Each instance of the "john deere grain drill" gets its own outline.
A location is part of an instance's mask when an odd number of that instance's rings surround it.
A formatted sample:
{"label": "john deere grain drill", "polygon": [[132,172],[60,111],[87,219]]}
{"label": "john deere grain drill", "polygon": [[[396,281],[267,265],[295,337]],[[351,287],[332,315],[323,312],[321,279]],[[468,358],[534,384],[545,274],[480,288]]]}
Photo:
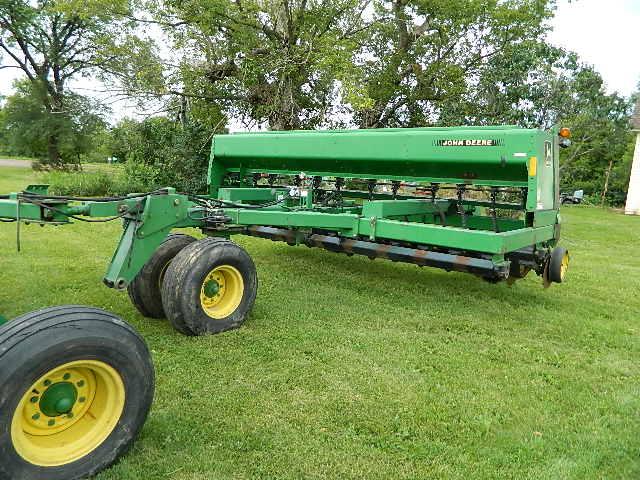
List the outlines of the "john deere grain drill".
{"label": "john deere grain drill", "polygon": [[[211,151],[208,194],[184,193],[168,188],[142,194],[92,199],[49,195],[46,186],[33,185],[21,192],[0,196],[0,219],[9,223],[66,224],[75,220],[122,220],[123,233],[103,280],[107,287],[128,291],[131,301],[145,317],[166,317],[179,332],[189,335],[216,333],[240,326],[253,306],[258,285],[255,267],[248,253],[229,239],[234,235],[248,235],[350,255],[358,255],[470,273],[488,282],[515,281],[534,271],[546,285],[563,282],[569,261],[567,250],[557,245],[560,238],[558,148],[568,144],[568,130],[548,131],[507,127],[482,127],[273,132],[213,136]],[[153,368],[144,342],[125,322],[104,311],[89,307],[69,306],[48,308],[18,317],[0,327],[0,479],[80,479],[110,465],[127,449],[144,422],[153,395]],[[198,227],[205,236],[202,240],[175,232],[184,227]]]}

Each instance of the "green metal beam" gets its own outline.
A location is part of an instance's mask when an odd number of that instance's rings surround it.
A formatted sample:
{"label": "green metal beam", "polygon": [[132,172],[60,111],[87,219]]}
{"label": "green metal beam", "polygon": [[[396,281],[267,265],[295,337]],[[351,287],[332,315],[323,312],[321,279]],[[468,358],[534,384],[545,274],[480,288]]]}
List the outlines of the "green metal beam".
{"label": "green metal beam", "polygon": [[278,194],[282,194],[287,190],[283,188],[220,188],[218,192],[217,198],[221,200],[233,202],[265,202],[275,200]]}
{"label": "green metal beam", "polygon": [[[63,215],[54,212],[50,210],[43,211],[41,207],[33,204],[21,201],[17,198],[17,194],[10,194],[11,199],[4,199],[0,200],[0,218],[6,218],[19,219],[22,221],[30,221],[35,223],[40,222],[69,222],[68,218]],[[63,202],[62,204],[51,204],[55,207],[66,206]]]}
{"label": "green metal beam", "polygon": [[134,216],[128,216],[125,220],[124,230],[103,280],[105,284],[120,289],[125,288],[133,279],[173,228],[200,227],[204,225],[195,215],[194,205],[185,195],[169,194],[147,196],[144,202],[144,208],[141,214]]}
{"label": "green metal beam", "polygon": [[501,254],[553,239],[553,226],[520,229],[498,233],[486,230],[473,230],[466,228],[393,220],[375,217],[366,218],[353,214],[327,214],[312,212],[255,211],[239,209],[225,209],[225,213],[231,218],[234,224],[249,226],[253,225],[295,228],[311,228],[334,229],[349,237],[367,236],[371,239],[387,239],[495,254]]}
{"label": "green metal beam", "polygon": [[438,200],[435,204],[429,200],[423,200],[378,200],[365,203],[362,208],[362,215],[366,217],[371,217],[386,218],[396,216],[421,215],[428,214],[440,211],[447,212],[451,202],[447,200]]}

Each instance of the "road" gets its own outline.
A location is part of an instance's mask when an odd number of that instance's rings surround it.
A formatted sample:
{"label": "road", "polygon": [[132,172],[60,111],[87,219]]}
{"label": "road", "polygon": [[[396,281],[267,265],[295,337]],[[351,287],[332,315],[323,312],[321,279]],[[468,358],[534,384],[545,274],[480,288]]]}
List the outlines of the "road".
{"label": "road", "polygon": [[16,167],[31,168],[31,161],[27,160],[4,159],[0,159],[0,167]]}

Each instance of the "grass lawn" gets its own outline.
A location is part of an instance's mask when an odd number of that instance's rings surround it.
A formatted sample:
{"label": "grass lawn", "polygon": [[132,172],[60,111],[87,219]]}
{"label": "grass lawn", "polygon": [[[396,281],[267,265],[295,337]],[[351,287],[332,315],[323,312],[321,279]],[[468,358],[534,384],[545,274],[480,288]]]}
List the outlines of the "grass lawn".
{"label": "grass lawn", "polygon": [[[235,239],[249,251],[257,266],[260,286],[255,308],[243,328],[216,336],[189,338],[179,335],[165,322],[142,318],[129,302],[128,295],[104,287],[100,280],[119,237],[120,224],[77,224],[61,227],[23,226],[21,254],[15,253],[15,223],[0,226],[0,312],[9,317],[44,306],[71,302],[107,308],[131,322],[147,338],[158,374],[155,404],[136,447],[117,465],[97,477],[101,480],[165,479],[188,480],[264,478],[442,479],[640,479],[640,220],[597,208],[565,207],[562,244],[573,254],[567,283],[544,290],[535,274],[512,286],[487,284],[473,276],[332,253],[241,237]],[[0,169],[0,194],[36,181],[33,172],[18,169]]]}

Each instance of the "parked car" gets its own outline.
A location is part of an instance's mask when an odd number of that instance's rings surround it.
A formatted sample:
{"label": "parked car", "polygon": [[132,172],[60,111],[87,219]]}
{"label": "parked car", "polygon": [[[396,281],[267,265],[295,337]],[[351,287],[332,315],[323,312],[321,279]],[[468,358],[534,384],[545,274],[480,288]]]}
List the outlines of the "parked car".
{"label": "parked car", "polygon": [[574,204],[578,204],[582,203],[584,196],[584,190],[577,190],[572,193],[561,193],[560,197],[562,205]]}

